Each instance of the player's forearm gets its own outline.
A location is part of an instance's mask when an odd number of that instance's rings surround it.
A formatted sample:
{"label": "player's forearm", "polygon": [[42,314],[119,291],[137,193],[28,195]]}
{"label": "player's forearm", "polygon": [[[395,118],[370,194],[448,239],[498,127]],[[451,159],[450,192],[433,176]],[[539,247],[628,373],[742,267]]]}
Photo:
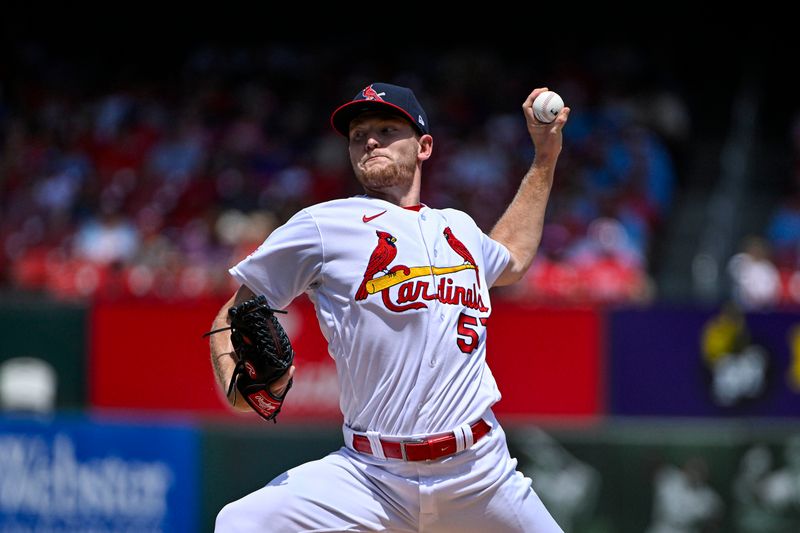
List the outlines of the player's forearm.
{"label": "player's forearm", "polygon": [[524,178],[515,198],[490,234],[492,238],[502,243],[509,249],[511,256],[508,266],[495,282],[495,285],[507,285],[520,280],[531,264],[538,248],[542,234],[546,207],[553,181],[555,166],[562,148],[562,128],[566,124],[570,109],[564,106],[552,122],[542,122],[534,115],[533,104],[538,96],[547,91],[547,87],[540,87],[531,92],[523,103],[522,108],[529,134],[534,145],[536,155],[532,166]]}
{"label": "player's forearm", "polygon": [[555,158],[549,158],[544,161],[536,160],[524,177],[514,198],[491,232],[490,237],[506,246],[511,254],[509,265],[495,283],[495,286],[507,285],[518,281],[531,265],[541,240],[547,203],[553,182],[555,163]]}
{"label": "player's forearm", "polygon": [[[235,365],[234,351],[230,338],[230,331],[225,330],[211,335],[209,344],[212,364],[217,383],[222,394],[226,396]],[[212,330],[228,327],[230,323],[226,310],[235,303],[235,295],[222,307],[212,323]],[[237,397],[235,389],[227,398],[228,404],[240,410],[245,410],[249,408],[245,402],[241,401],[237,402]]]}

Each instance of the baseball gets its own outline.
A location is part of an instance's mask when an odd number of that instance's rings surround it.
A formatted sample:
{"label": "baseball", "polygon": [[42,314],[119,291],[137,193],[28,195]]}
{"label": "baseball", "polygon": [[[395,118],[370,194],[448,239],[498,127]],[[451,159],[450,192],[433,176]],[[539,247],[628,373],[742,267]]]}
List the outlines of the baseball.
{"label": "baseball", "polygon": [[550,91],[545,91],[537,96],[533,103],[533,109],[534,115],[541,123],[550,123],[554,121],[558,114],[564,106],[563,99],[556,92]]}

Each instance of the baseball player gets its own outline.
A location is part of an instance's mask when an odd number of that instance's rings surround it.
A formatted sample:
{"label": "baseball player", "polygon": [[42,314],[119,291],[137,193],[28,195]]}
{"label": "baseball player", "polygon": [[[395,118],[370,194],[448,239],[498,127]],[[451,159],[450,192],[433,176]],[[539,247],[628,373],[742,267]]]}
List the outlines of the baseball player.
{"label": "baseball player", "polygon": [[[535,89],[523,103],[523,112],[535,149],[535,158],[511,204],[489,235],[484,234],[467,214],[453,209],[434,209],[420,202],[421,167],[434,153],[428,117],[410,88],[374,82],[332,113],[332,127],[347,138],[352,167],[365,195],[325,202],[302,210],[271,234],[259,248],[229,271],[242,286],[215,318],[214,328],[226,326],[228,307],[262,294],[273,308],[282,309],[304,291],[310,296],[338,371],[345,446],[327,456],[289,470],[259,490],[225,506],[216,518],[217,532],[376,531],[409,532],[562,532],[509,455],[504,432],[490,408],[501,396],[486,360],[486,339],[492,308],[488,289],[518,281],[530,265],[541,238],[544,214],[570,108],[564,108],[552,124],[541,124],[534,116],[531,103],[546,88]],[[211,356],[220,389],[226,390],[235,365],[229,334],[211,337]],[[295,371],[293,367],[269,389],[280,399]],[[234,393],[228,397],[234,408],[249,409]]]}

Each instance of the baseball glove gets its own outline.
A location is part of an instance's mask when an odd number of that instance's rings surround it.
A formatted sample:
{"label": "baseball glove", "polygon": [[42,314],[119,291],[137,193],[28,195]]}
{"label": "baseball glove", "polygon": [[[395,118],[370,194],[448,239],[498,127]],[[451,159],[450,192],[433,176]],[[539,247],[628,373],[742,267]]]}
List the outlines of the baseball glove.
{"label": "baseball glove", "polygon": [[[288,371],[293,362],[294,354],[289,338],[274,313],[286,313],[270,308],[264,296],[261,295],[229,308],[228,313],[230,325],[231,335],[231,340],[237,361],[227,393],[229,397],[234,386],[255,412],[266,420],[277,422],[276,418],[280,411],[284,400],[292,384],[290,380],[282,397],[276,397],[269,391],[269,386]],[[214,330],[210,334],[223,330]]]}

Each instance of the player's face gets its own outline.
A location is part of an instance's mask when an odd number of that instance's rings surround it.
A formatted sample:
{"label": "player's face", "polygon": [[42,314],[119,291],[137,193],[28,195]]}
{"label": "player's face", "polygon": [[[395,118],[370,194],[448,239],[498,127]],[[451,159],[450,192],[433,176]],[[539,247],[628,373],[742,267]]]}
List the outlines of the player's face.
{"label": "player's face", "polygon": [[351,122],[349,136],[349,152],[352,165],[357,179],[365,188],[378,190],[386,188],[410,184],[413,180],[420,150],[419,141],[412,126],[405,120],[394,116],[382,114],[362,114]]}

